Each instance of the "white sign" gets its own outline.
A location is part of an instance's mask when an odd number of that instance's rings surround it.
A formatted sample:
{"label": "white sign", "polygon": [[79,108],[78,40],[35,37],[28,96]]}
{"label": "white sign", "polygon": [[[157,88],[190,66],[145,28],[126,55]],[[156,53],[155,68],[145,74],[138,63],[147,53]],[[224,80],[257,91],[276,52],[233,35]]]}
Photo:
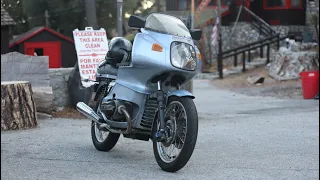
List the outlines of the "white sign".
{"label": "white sign", "polygon": [[107,53],[109,49],[108,46],[107,37],[105,29],[95,30],[90,27],[86,27],[85,30],[79,30],[77,29],[73,31],[73,35],[77,54],[79,69],[80,74],[83,86],[87,87],[93,84],[96,79],[96,73],[99,63],[104,60]]}

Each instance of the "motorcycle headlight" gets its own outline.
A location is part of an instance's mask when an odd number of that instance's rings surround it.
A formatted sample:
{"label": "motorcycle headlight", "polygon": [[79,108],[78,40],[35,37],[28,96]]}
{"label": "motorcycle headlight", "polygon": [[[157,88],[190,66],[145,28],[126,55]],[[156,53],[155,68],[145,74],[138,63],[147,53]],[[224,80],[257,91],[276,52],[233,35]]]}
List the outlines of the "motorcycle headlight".
{"label": "motorcycle headlight", "polygon": [[193,47],[193,46],[190,45],[185,43],[179,42],[173,42],[171,46],[171,62],[173,66],[179,68],[187,70],[195,70],[197,65],[196,59],[196,53]]}

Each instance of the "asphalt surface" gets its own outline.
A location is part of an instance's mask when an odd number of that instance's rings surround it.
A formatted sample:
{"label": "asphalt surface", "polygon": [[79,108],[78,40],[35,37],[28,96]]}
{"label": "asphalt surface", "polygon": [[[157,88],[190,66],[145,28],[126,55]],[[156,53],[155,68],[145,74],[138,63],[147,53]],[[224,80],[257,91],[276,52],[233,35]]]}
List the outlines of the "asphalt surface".
{"label": "asphalt surface", "polygon": [[42,180],[66,179],[79,180],[83,179],[94,180],[102,179],[106,180],[135,179],[175,179],[182,180],[189,179],[244,180],[285,180],[312,180],[319,179],[319,101],[311,100],[283,100],[266,97],[251,97],[217,89],[202,80],[196,80],[194,89],[195,99],[199,115],[199,133],[196,148],[188,164],[182,169],[175,173],[168,173],[161,170],[154,159],[151,141],[147,142],[122,138],[111,152],[98,152],[92,145],[90,133],[90,121],[85,120],[63,119],[40,120],[38,128],[21,131],[1,132],[1,180],[37,179]]}

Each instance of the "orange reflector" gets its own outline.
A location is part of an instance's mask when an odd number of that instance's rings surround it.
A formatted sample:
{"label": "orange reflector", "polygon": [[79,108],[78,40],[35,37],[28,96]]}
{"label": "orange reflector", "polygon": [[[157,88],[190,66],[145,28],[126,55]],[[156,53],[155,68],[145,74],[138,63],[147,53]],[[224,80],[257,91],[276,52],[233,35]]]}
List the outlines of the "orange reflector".
{"label": "orange reflector", "polygon": [[160,45],[155,43],[155,44],[152,45],[152,49],[153,51],[162,52],[163,50],[163,49]]}
{"label": "orange reflector", "polygon": [[198,53],[198,58],[200,61],[202,57],[200,53]]}

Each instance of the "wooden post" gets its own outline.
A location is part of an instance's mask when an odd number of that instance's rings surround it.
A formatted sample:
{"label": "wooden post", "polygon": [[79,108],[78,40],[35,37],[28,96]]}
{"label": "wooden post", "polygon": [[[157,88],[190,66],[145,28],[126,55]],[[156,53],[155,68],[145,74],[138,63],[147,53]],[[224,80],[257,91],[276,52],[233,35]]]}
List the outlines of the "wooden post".
{"label": "wooden post", "polygon": [[94,28],[92,29],[97,29],[98,27],[97,17],[96,12],[96,1],[94,0],[85,0],[85,11],[87,19],[87,23],[89,27],[90,26]]}
{"label": "wooden post", "polygon": [[263,46],[260,46],[260,58],[263,58]]}
{"label": "wooden post", "polygon": [[160,12],[161,8],[160,7],[160,0],[156,0],[157,12]]}
{"label": "wooden post", "polygon": [[123,0],[117,0],[117,29],[118,35],[119,37],[123,36],[123,28],[122,30],[123,26],[122,12],[123,6]]}
{"label": "wooden post", "polygon": [[194,29],[194,14],[195,4],[194,0],[191,0],[191,22],[192,20],[191,25],[191,29]]}
{"label": "wooden post", "polygon": [[246,67],[245,56],[245,52],[243,52],[242,55],[243,64],[243,68],[242,71],[245,72],[246,71]]}
{"label": "wooden post", "polygon": [[251,62],[251,50],[249,50],[248,53],[248,62]]}
{"label": "wooden post", "polygon": [[261,36],[262,32],[262,24],[259,20],[259,33]]}
{"label": "wooden post", "polygon": [[36,109],[35,103],[33,97],[33,93],[30,82],[25,81],[5,81],[1,83],[1,130],[16,130],[32,128],[37,126]]}
{"label": "wooden post", "polygon": [[280,48],[280,37],[278,33],[277,38],[277,50],[281,49]]}
{"label": "wooden post", "polygon": [[[180,88],[188,91],[191,93],[193,92],[193,80],[191,80],[182,87]],[[191,29],[194,29],[194,0],[191,0]]]}
{"label": "wooden post", "polygon": [[267,65],[270,61],[270,44],[268,44],[267,47]]}
{"label": "wooden post", "polygon": [[222,46],[221,25],[222,22],[221,21],[222,18],[221,17],[220,8],[221,10],[221,0],[218,0],[218,15],[219,19],[218,30],[218,44],[219,48],[218,57],[218,64],[217,62],[218,66],[219,78],[222,79],[223,77],[223,68],[222,51]]}
{"label": "wooden post", "polygon": [[[234,56],[234,67],[237,67],[237,60],[238,54],[236,54]],[[236,51],[234,52],[236,53]]]}
{"label": "wooden post", "polygon": [[216,68],[218,68],[219,76],[220,79],[223,79],[223,67],[222,63],[223,65],[222,58],[222,53],[220,49],[221,49],[219,46],[219,51],[218,55],[217,64],[218,67]]}

